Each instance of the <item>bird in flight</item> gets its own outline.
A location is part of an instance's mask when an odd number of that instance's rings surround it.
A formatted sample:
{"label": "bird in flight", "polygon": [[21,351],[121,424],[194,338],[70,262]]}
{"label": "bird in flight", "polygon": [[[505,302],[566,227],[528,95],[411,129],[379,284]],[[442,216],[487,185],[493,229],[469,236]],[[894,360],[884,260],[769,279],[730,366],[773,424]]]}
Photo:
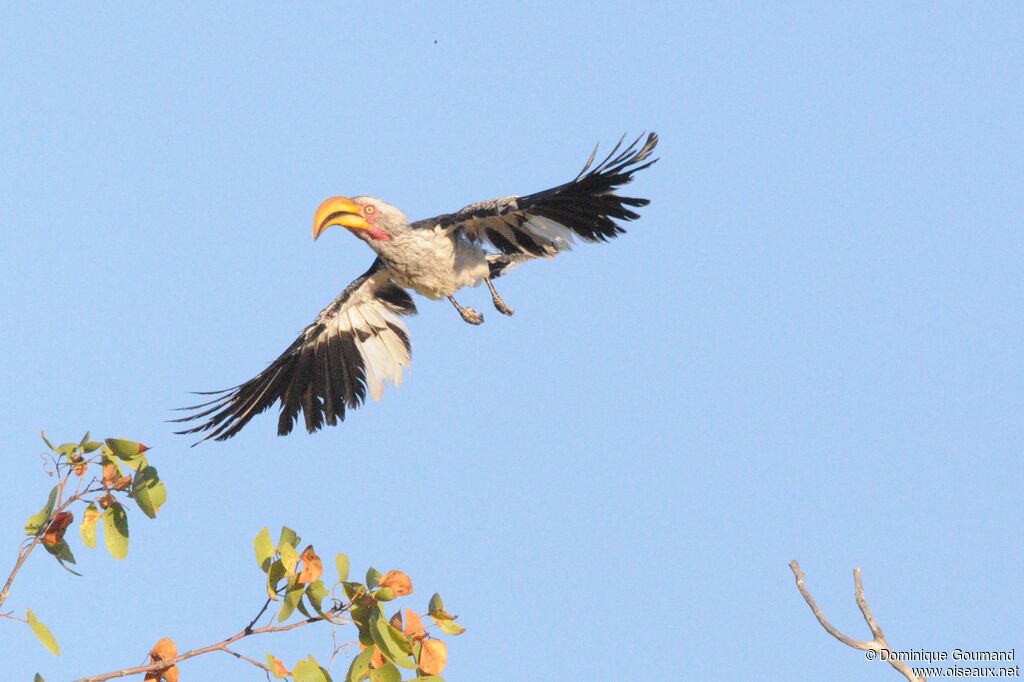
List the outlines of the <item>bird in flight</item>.
{"label": "bird in flight", "polygon": [[615,191],[632,180],[633,174],[657,162],[649,159],[659,139],[654,132],[624,147],[621,140],[603,160],[595,166],[596,148],[578,175],[570,182],[534,194],[506,197],[472,204],[454,212],[411,223],[400,209],[372,196],[332,197],[323,202],[314,215],[313,240],[331,226],[341,226],[366,243],[377,255],[372,265],[333,300],[278,358],[252,379],[230,389],[200,393],[213,398],[203,403],[180,409],[192,412],[174,422],[199,422],[179,434],[206,433],[200,441],[231,439],[253,418],[279,401],[278,435],[289,435],[301,411],[309,433],[341,420],[364,402],[367,391],[379,401],[386,382],[401,385],[402,369],[410,366],[411,342],[402,318],[418,312],[407,289],[434,300],[447,299],[466,323],[480,325],[484,316],[453,297],[463,287],[486,284],[497,312],[511,316],[513,312],[496,290],[493,281],[523,262],[538,258],[548,259],[570,249],[576,238],[589,242],[603,242],[625,232],[618,223],[639,218],[634,209],[649,204],[647,199],[619,196]]}

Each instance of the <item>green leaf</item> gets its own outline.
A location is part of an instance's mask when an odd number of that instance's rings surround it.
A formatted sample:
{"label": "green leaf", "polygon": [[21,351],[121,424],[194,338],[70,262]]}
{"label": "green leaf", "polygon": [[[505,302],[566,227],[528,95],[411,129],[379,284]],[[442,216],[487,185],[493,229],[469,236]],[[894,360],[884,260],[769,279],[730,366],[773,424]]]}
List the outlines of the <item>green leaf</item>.
{"label": "green leaf", "polygon": [[85,441],[81,446],[83,449],[84,453],[88,454],[93,452],[101,447],[102,443],[95,441]]}
{"label": "green leaf", "polygon": [[167,495],[166,488],[163,482],[159,479],[156,468],[149,466],[145,466],[137,471],[132,484],[132,495],[143,513],[150,518],[154,518],[162,505],[166,503]]}
{"label": "green leaf", "polygon": [[355,582],[343,582],[342,585],[347,598],[351,601],[355,600],[358,597],[366,592],[366,588],[363,584]]}
{"label": "green leaf", "polygon": [[254,547],[257,563],[263,572],[267,573],[273,560],[274,548],[270,538],[268,528],[264,527],[254,539]]}
{"label": "green leaf", "polygon": [[284,622],[292,613],[299,603],[304,592],[304,585],[298,585],[287,590],[284,599],[281,609],[278,616],[278,622]]}
{"label": "green leaf", "polygon": [[278,548],[280,555],[280,559],[288,576],[295,576],[295,567],[298,561],[299,556],[294,547],[289,542],[282,542]]}
{"label": "green leaf", "polygon": [[69,457],[78,449],[78,444],[72,443],[64,443],[56,449],[57,453],[65,457]]}
{"label": "green leaf", "polygon": [[94,548],[96,543],[96,530],[97,522],[101,515],[97,506],[95,503],[90,502],[85,511],[80,526],[80,534],[84,544],[89,548]]}
{"label": "green leaf", "polygon": [[44,506],[37,514],[30,516],[25,525],[25,534],[29,536],[37,535],[44,530],[55,505],[59,490],[59,485],[53,487],[49,494],[47,503]]}
{"label": "green leaf", "polygon": [[293,669],[292,675],[295,682],[331,682],[330,676],[326,670],[321,667],[311,654],[309,657],[298,662]]}
{"label": "green leaf", "polygon": [[49,515],[45,511],[41,511],[32,515],[28,518],[24,527],[25,535],[30,536],[38,535],[43,530]]}
{"label": "green leaf", "polygon": [[75,564],[76,562],[68,544],[63,538],[56,545],[48,545],[43,542],[43,547],[52,555],[56,557],[61,563],[66,563]]}
{"label": "green leaf", "polygon": [[465,632],[465,628],[457,623],[453,620],[434,617],[434,621],[440,628],[444,632],[451,635],[459,635]]}
{"label": "green leaf", "polygon": [[384,587],[386,588],[380,588],[373,592],[372,597],[378,601],[386,602],[394,599],[395,595],[393,589]]}
{"label": "green leaf", "polygon": [[271,565],[268,572],[267,591],[270,598],[275,601],[279,599],[277,592],[280,581],[285,577],[285,570],[280,560],[274,560]]}
{"label": "green leaf", "polygon": [[271,654],[269,653],[265,653],[266,661],[272,675],[277,679],[283,679],[288,676],[285,674],[279,674],[277,671],[277,665],[284,667],[282,662]]}
{"label": "green leaf", "polygon": [[115,456],[121,459],[130,459],[142,454],[148,450],[148,447],[138,442],[125,439],[107,438],[105,443]]}
{"label": "green leaf", "polygon": [[338,552],[335,559],[339,582],[344,582],[348,580],[349,570],[350,566],[348,557],[343,553]]}
{"label": "green leaf", "polygon": [[444,603],[439,593],[435,593],[430,599],[428,607],[428,614],[433,615],[439,613],[444,613]]}
{"label": "green leaf", "polygon": [[353,660],[348,671],[346,678],[346,682],[359,682],[369,677],[370,666],[373,652],[373,648],[366,648],[358,655]]}
{"label": "green leaf", "polygon": [[401,673],[395,665],[389,662],[384,667],[370,670],[370,682],[401,682]]}
{"label": "green leaf", "polygon": [[377,570],[371,566],[367,571],[366,576],[366,588],[371,590],[377,587],[382,574]]}
{"label": "green leaf", "polygon": [[123,559],[127,556],[129,535],[127,518],[127,514],[120,502],[116,502],[104,511],[103,517],[105,534],[105,544],[110,554],[117,559]]}
{"label": "green leaf", "polygon": [[45,435],[45,432],[40,431],[40,434],[42,439],[45,443],[53,452],[57,453],[57,448],[49,441]]}
{"label": "green leaf", "polygon": [[37,672],[34,677],[33,682],[45,682],[44,678],[39,674]]}
{"label": "green leaf", "polygon": [[149,467],[148,459],[143,455],[138,455],[140,456],[125,458],[120,458],[121,463],[133,470],[137,471]]}
{"label": "green leaf", "polygon": [[291,545],[293,549],[299,544],[300,540],[295,531],[286,526],[283,526],[280,532],[278,546],[278,550],[286,542]]}
{"label": "green leaf", "polygon": [[60,649],[56,640],[46,625],[37,619],[33,611],[29,609],[27,613],[28,624],[34,633],[47,649],[56,656],[60,656]]}
{"label": "green leaf", "polygon": [[307,598],[317,613],[322,614],[322,601],[330,594],[321,578],[306,586],[306,594]]}
{"label": "green leaf", "polygon": [[371,617],[369,624],[369,629],[374,641],[386,657],[401,667],[414,670],[415,666],[409,659],[412,648],[411,644],[407,638],[385,620],[383,614],[378,610],[375,617]]}

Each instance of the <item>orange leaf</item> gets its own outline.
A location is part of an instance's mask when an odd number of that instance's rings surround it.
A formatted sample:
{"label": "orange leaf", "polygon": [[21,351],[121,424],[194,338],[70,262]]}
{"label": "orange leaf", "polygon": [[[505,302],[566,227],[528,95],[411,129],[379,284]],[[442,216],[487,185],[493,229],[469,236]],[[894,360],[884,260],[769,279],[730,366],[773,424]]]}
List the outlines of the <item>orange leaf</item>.
{"label": "orange leaf", "polygon": [[164,682],[178,682],[180,673],[179,669],[176,665],[172,665],[162,671]]}
{"label": "orange leaf", "polygon": [[396,597],[406,596],[413,592],[413,586],[411,580],[408,575],[401,571],[396,570],[392,570],[382,576],[379,582],[379,586],[385,588],[390,588]]}
{"label": "orange leaf", "polygon": [[287,676],[291,674],[284,665],[282,661],[276,657],[270,655],[271,663],[272,661],[271,672],[276,676]]}
{"label": "orange leaf", "polygon": [[428,675],[438,675],[444,670],[447,660],[447,649],[446,645],[443,641],[435,639],[431,639],[423,642],[420,656],[419,665],[420,670]]}
{"label": "orange leaf", "polygon": [[106,509],[112,506],[117,500],[109,493],[98,499],[98,503],[101,508]]}
{"label": "orange leaf", "polygon": [[118,477],[118,471],[116,466],[110,462],[102,466],[102,484],[106,487],[111,487]]}
{"label": "orange leaf", "polygon": [[303,551],[300,556],[303,564],[302,569],[298,577],[298,582],[302,584],[309,584],[319,579],[323,572],[322,562],[320,558],[314,551],[312,545],[308,545]]}
{"label": "orange leaf", "polygon": [[74,466],[73,470],[75,474],[80,477],[84,475],[88,467],[88,465],[81,455],[75,455],[71,458],[71,462]]}
{"label": "orange leaf", "polygon": [[64,511],[56,514],[44,533],[42,540],[44,545],[51,547],[59,543],[63,538],[66,530],[73,520],[73,513]]}
{"label": "orange leaf", "polygon": [[378,647],[375,644],[371,660],[371,667],[378,669],[384,667],[388,662]]}
{"label": "orange leaf", "polygon": [[164,637],[156,643],[150,653],[153,662],[161,661],[175,658],[178,654],[177,646],[170,638]]}
{"label": "orange leaf", "polygon": [[405,609],[405,627],[403,631],[406,636],[415,641],[426,638],[425,628],[419,615],[409,609]]}
{"label": "orange leaf", "polygon": [[114,481],[111,487],[116,490],[124,490],[131,486],[132,480],[131,476],[123,476]]}

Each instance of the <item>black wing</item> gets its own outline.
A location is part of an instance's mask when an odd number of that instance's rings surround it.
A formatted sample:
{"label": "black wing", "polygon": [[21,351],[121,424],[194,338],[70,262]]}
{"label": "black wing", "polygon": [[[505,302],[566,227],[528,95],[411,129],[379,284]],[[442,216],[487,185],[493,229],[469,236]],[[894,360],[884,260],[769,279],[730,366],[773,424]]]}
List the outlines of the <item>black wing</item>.
{"label": "black wing", "polygon": [[416,307],[408,293],[393,282],[379,258],[369,270],[354,281],[306,327],[284,352],[256,377],[234,388],[206,393],[217,396],[208,402],[184,408],[195,412],[174,422],[186,422],[203,419],[199,425],[176,433],[187,434],[210,431],[200,442],[208,439],[225,440],[235,435],[256,415],[270,408],[275,401],[281,401],[277,435],[290,434],[300,411],[304,414],[306,430],[312,433],[326,424],[333,426],[345,418],[345,412],[362,405],[368,388],[373,399],[380,399],[385,381],[400,385],[403,368],[410,365],[411,347],[408,332],[400,316],[416,314]]}
{"label": "black wing", "polygon": [[658,136],[651,132],[641,146],[642,135],[622,150],[622,139],[602,162],[593,167],[596,149],[574,181],[540,192],[523,196],[502,198],[469,205],[459,211],[416,222],[413,227],[459,229],[472,241],[487,241],[503,254],[516,261],[528,258],[551,257],[571,247],[575,236],[589,242],[606,241],[625,231],[616,221],[632,221],[640,216],[631,209],[649,204],[647,199],[618,196],[614,191],[631,181],[633,174],[655,163],[657,159],[647,161],[657,144]]}

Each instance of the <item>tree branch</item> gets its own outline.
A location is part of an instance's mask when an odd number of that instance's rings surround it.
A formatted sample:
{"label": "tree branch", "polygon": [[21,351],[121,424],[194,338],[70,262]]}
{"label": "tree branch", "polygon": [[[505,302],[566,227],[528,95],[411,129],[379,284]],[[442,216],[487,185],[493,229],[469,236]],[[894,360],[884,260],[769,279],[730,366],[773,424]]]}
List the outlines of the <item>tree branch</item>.
{"label": "tree branch", "polygon": [[[15,564],[0,592],[0,605],[1,607],[9,596],[15,578],[30,554],[42,540],[46,526],[44,525],[36,536],[20,547]],[[62,500],[64,488],[71,473],[70,469],[61,480],[58,501],[46,522],[48,522],[58,514],[68,509],[72,504],[90,494],[103,491],[100,489],[91,488],[91,484],[81,491],[81,485],[78,491],[66,500]]]}
{"label": "tree branch", "polygon": [[284,626],[267,626],[256,628],[248,626],[239,632],[217,643],[188,651],[172,659],[168,659],[148,664],[79,679],[74,682],[100,682],[129,675],[142,674],[154,671],[158,671],[194,657],[215,651],[222,651],[253,664],[269,672],[269,668],[265,665],[231,650],[229,646],[235,642],[250,636],[255,635],[289,631],[313,623],[326,620],[330,617],[337,616],[348,610],[351,604],[346,604],[326,612],[322,615],[312,617]]}
{"label": "tree branch", "polygon": [[[881,629],[871,612],[866,600],[861,579],[861,568],[854,568],[855,598],[863,616],[873,635],[873,639],[869,641],[858,640],[845,635],[829,623],[804,584],[804,575],[799,566],[798,562],[794,560],[789,565],[794,574],[797,587],[804,599],[823,628],[831,635],[844,644],[858,650],[879,652],[883,649],[889,650],[890,648]],[[910,682],[927,682],[925,677],[915,675],[912,669],[905,662],[897,660],[893,657],[887,657],[887,661]]]}

